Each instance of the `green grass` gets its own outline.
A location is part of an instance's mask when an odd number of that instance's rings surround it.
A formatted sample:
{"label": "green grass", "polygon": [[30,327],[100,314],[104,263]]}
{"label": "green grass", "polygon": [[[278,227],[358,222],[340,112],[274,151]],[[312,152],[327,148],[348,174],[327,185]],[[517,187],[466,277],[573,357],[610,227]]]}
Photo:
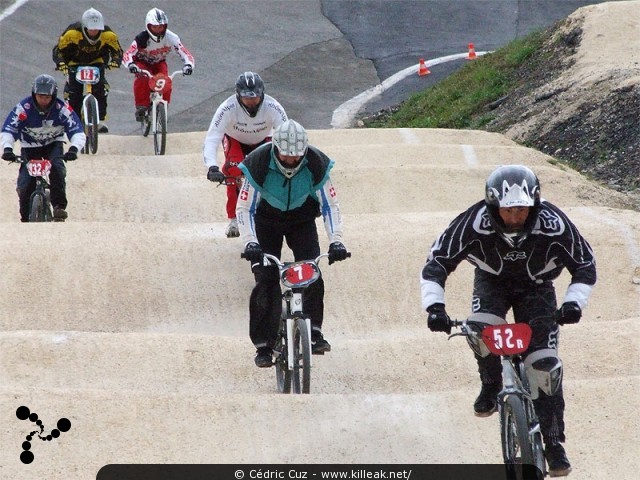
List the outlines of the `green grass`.
{"label": "green grass", "polygon": [[545,32],[540,30],[512,42],[501,49],[468,62],[456,72],[432,87],[409,98],[400,105],[398,111],[382,118],[364,121],[366,127],[379,128],[432,128],[479,129],[492,120],[491,112],[487,110],[487,105],[507,95],[510,91],[518,86],[518,69],[533,58],[540,49],[545,38]]}

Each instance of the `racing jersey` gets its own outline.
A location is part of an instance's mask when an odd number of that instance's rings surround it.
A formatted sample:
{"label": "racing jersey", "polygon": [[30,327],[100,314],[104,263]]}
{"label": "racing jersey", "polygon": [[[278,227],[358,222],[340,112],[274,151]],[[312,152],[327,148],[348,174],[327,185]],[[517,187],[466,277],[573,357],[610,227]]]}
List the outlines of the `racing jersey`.
{"label": "racing jersey", "polygon": [[210,124],[204,143],[204,164],[208,167],[217,165],[217,157],[218,147],[225,134],[243,144],[253,146],[272,136],[273,130],[288,120],[287,114],[279,102],[270,96],[266,95],[255,117],[249,116],[238,102],[236,95],[231,95],[217,109]]}
{"label": "racing jersey", "polygon": [[58,141],[64,142],[66,135],[72,145],[80,151],[84,147],[86,138],[82,124],[77,114],[71,110],[65,102],[58,98],[53,99],[54,103],[45,116],[35,107],[32,97],[29,96],[16,105],[6,118],[0,134],[0,148],[13,148],[15,141],[20,140],[22,148],[33,148],[45,146]]}
{"label": "racing jersey", "polygon": [[538,218],[529,236],[517,247],[511,247],[497,234],[490,222],[485,202],[481,200],[454,219],[433,245],[421,274],[422,305],[424,309],[436,303],[444,303],[444,289],[447,278],[463,260],[467,260],[478,269],[503,280],[510,285],[514,284],[532,287],[557,278],[565,267],[572,277],[563,302],[576,301],[581,308],[585,307],[593,286],[596,281],[596,266],[593,252],[588,242],[584,239],[575,226],[559,208],[543,199],[540,206]]}
{"label": "racing jersey", "polygon": [[193,56],[181,42],[180,38],[172,30],[167,29],[162,39],[158,42],[153,41],[146,30],[138,34],[123,56],[123,65],[127,68],[133,62],[141,62],[145,64],[152,65],[165,61],[171,51],[176,52],[182,59],[185,65],[190,65],[194,67],[195,61]]}
{"label": "racing jersey", "polygon": [[59,38],[57,45],[53,48],[52,57],[56,65],[63,63],[69,66],[88,65],[100,65],[109,66],[110,64],[118,68],[122,60],[123,53],[117,35],[107,26],[105,26],[97,41],[93,46],[83,35],[81,22],[77,22],[68,26],[67,28]]}
{"label": "racing jersey", "polygon": [[236,215],[241,239],[245,245],[250,242],[258,242],[255,230],[255,220],[256,216],[270,223],[276,222],[292,225],[298,222],[307,222],[322,214],[325,230],[330,242],[342,242],[343,230],[340,210],[335,189],[330,179],[329,173],[335,163],[316,148],[309,146],[300,168],[293,177],[287,178],[276,166],[271,142],[259,147],[248,155],[239,167],[245,176],[236,208]]}

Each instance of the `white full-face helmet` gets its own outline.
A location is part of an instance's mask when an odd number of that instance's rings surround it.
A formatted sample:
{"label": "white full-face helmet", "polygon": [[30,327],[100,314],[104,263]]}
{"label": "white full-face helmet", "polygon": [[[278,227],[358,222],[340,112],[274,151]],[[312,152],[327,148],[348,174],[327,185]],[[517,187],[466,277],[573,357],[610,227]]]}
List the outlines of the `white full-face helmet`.
{"label": "white full-face helmet", "polygon": [[[166,31],[168,27],[168,20],[167,16],[164,11],[157,8],[153,8],[147,12],[145,24],[147,32],[149,33],[151,39],[156,43],[160,42],[165,35]],[[150,28],[152,26],[163,26],[162,30],[160,34],[156,34],[152,32]]]}
{"label": "white full-face helmet", "polygon": [[[83,13],[81,22],[83,35],[89,43],[93,45],[97,43],[101,33],[105,28],[102,14],[97,10],[93,8],[90,8]],[[95,36],[90,36],[87,30],[99,30],[100,32]]]}

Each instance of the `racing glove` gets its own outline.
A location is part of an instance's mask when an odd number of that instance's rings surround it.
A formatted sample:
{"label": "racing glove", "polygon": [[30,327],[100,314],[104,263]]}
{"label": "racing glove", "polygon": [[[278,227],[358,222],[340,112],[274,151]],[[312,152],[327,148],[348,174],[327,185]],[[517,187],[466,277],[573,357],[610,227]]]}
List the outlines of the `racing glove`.
{"label": "racing glove", "polygon": [[183,75],[191,75],[193,71],[193,66],[188,64],[185,64],[182,71],[183,73]]}
{"label": "racing glove", "polygon": [[578,323],[580,321],[582,313],[580,306],[574,301],[563,303],[561,307],[557,310],[556,315],[556,320],[559,325],[572,324]]}
{"label": "racing glove", "polygon": [[140,68],[134,63],[130,63],[128,67],[130,73],[131,73],[135,74],[140,72]]}
{"label": "racing glove", "polygon": [[445,305],[441,303],[435,303],[427,308],[428,318],[427,325],[430,330],[434,332],[444,332],[448,334],[451,334],[450,318],[445,309]]}
{"label": "racing glove", "polygon": [[213,182],[215,182],[219,183],[224,182],[225,178],[224,173],[220,172],[219,167],[214,165],[215,166],[210,166],[208,171],[207,174],[207,179]]}
{"label": "racing glove", "polygon": [[344,260],[347,258],[348,254],[346,247],[340,242],[334,242],[329,245],[329,249],[328,254],[329,254],[328,261],[329,265],[335,262]]}
{"label": "racing glove", "polygon": [[62,71],[61,72],[66,75],[68,73],[68,69],[67,65],[63,62],[57,63],[56,70]]}
{"label": "racing glove", "polygon": [[257,263],[261,263],[263,259],[263,252],[261,246],[257,243],[253,242],[249,242],[245,248],[244,254],[244,258],[249,261],[252,265]]}
{"label": "racing glove", "polygon": [[16,156],[12,148],[8,147],[5,147],[1,158],[4,160],[11,162],[16,161]]}
{"label": "racing glove", "polygon": [[68,151],[64,154],[63,158],[65,162],[77,160],[77,154],[78,150],[76,146],[71,146]]}

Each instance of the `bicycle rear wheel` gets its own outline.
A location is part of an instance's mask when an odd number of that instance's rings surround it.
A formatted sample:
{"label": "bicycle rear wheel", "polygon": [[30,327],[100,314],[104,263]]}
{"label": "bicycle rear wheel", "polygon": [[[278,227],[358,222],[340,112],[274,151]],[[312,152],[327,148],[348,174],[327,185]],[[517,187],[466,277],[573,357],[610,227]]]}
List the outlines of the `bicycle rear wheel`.
{"label": "bicycle rear wheel", "polygon": [[165,155],[166,140],[167,130],[167,125],[166,106],[162,103],[158,103],[157,107],[156,118],[156,129],[154,135],[154,147],[156,155]]}
{"label": "bicycle rear wheel", "polygon": [[311,373],[311,355],[309,330],[305,320],[299,318],[295,320],[293,341],[294,353],[293,384],[293,393],[301,393],[306,394],[310,393]]}
{"label": "bicycle rear wheel", "polygon": [[282,319],[274,350],[279,352],[275,359],[276,382],[278,391],[280,393],[290,393],[291,391],[292,376],[287,363],[287,356],[288,348],[286,334],[286,320]]}
{"label": "bicycle rear wheel", "polygon": [[98,110],[97,99],[92,95],[87,97],[86,106],[87,118],[83,118],[84,127],[86,138],[86,142],[83,151],[85,153],[89,153],[96,154],[98,147]]}
{"label": "bicycle rear wheel", "polygon": [[[508,465],[536,465],[534,459],[533,450],[529,435],[529,427],[525,411],[523,400],[517,395],[509,395],[504,398],[504,403],[500,412],[500,422],[502,447],[504,463]],[[512,478],[523,478],[516,474],[523,471],[521,469],[514,469],[513,471],[516,475]]]}
{"label": "bicycle rear wheel", "polygon": [[30,201],[29,222],[48,222],[46,211],[47,209],[46,205],[45,200],[42,194],[38,192],[34,192],[31,197]]}

